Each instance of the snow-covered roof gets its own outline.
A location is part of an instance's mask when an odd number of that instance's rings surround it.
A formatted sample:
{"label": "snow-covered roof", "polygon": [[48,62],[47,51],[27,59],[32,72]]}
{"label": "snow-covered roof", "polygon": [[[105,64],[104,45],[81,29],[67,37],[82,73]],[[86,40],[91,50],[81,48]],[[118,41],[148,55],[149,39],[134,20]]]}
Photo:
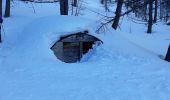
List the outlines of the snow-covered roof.
{"label": "snow-covered roof", "polygon": [[[79,31],[86,29],[90,30],[90,34],[93,34],[93,31],[97,25],[93,24],[93,20],[77,17],[64,17],[55,16],[38,18],[41,16],[54,15],[59,15],[59,4],[34,4],[36,14],[31,14],[33,13],[31,5],[23,3],[17,0],[13,0],[15,5],[12,9],[12,16],[4,19],[2,35],[3,42],[0,45],[0,100],[95,100],[93,99],[102,100],[120,100],[124,99],[131,100],[170,100],[170,72],[170,63],[164,61],[157,56],[160,55],[164,55],[170,42],[170,30],[169,26],[166,26],[161,23],[154,24],[154,34],[145,34],[146,26],[141,24],[132,23],[127,16],[124,17],[121,26],[121,30],[114,31],[111,27],[111,24],[103,34],[94,34],[100,36],[104,44],[88,52],[79,63],[69,64],[64,63],[57,59],[52,51],[48,47],[52,40],[58,39],[56,37],[70,32]],[[98,0],[86,0],[84,7],[100,13],[101,14],[105,14],[105,10]],[[99,14],[88,11],[88,9],[83,10],[84,17],[91,18],[96,20],[100,18]],[[106,13],[112,15],[113,11]],[[21,13],[26,12],[28,13]]]}
{"label": "snow-covered roof", "polygon": [[96,35],[92,28],[93,26],[94,21],[89,19],[84,18],[75,16],[49,16],[47,17],[43,17],[36,20],[29,24],[27,28],[23,31],[26,32],[31,32],[35,33],[35,34],[40,36],[44,36],[43,39],[47,40],[48,44],[49,47],[53,45],[60,37],[75,33],[87,31],[89,32],[88,34],[95,36],[98,38],[99,38],[97,34]]}

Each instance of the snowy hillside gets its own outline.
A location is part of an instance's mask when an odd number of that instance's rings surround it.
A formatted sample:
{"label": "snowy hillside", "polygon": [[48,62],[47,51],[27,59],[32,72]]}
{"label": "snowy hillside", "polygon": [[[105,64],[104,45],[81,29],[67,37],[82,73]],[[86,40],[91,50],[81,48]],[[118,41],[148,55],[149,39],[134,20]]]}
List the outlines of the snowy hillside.
{"label": "snowy hillside", "polygon": [[[59,7],[58,3],[33,3],[35,10],[31,7],[31,3],[27,4],[19,1],[14,2],[12,12],[12,16],[4,19],[3,28],[3,41],[0,45],[0,100],[170,100],[170,63],[163,60],[166,54],[170,40],[170,27],[160,23],[154,26],[154,33],[150,35],[146,34],[146,30],[145,25],[137,24],[130,21],[127,17],[122,20],[121,29],[115,31],[109,26],[108,30],[100,34],[95,33],[98,24],[97,22],[100,16],[92,11],[96,11],[105,12],[104,8],[95,0],[87,0],[85,6],[89,9],[84,9],[82,16],[59,16]],[[61,36],[68,34],[82,31],[83,30],[88,30],[93,35],[99,38],[103,41],[102,45],[95,47],[84,56],[80,62],[68,64],[57,59],[50,48]]]}

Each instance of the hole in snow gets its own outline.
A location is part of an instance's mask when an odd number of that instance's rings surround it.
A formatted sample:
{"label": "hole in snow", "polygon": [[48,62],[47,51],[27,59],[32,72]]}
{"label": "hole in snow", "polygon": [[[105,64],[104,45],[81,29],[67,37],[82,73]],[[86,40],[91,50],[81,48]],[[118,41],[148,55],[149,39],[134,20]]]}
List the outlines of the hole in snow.
{"label": "hole in snow", "polygon": [[72,63],[80,61],[80,60],[84,54],[88,53],[89,50],[92,49],[92,48],[94,44],[99,45],[103,43],[101,40],[94,36],[87,34],[89,32],[85,31],[83,33],[81,32],[73,34],[68,35],[63,37],[60,37],[60,40],[57,41],[51,48],[51,49],[54,53],[57,58],[64,62],[68,63]]}
{"label": "hole in snow", "polygon": [[169,45],[165,59],[166,61],[170,62],[170,45]]}

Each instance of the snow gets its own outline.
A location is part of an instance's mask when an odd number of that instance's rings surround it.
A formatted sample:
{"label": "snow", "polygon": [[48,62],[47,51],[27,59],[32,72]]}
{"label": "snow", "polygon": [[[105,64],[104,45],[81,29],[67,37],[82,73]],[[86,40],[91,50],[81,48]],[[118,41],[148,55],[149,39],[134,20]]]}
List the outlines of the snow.
{"label": "snow", "polygon": [[[160,23],[154,26],[154,33],[150,35],[144,33],[146,29],[144,25],[137,24],[125,19],[123,21],[121,25],[121,30],[114,31],[110,26],[103,34],[95,34],[95,26],[97,25],[96,21],[101,18],[96,14],[88,15],[89,10],[84,10],[85,14],[81,17],[67,16],[58,16],[58,4],[56,3],[34,4],[36,9],[36,13],[33,12],[32,8],[26,7],[31,5],[16,1],[15,1],[16,6],[12,10],[12,17],[8,18],[5,18],[3,26],[5,33],[3,36],[3,42],[0,46],[0,100],[78,100],[170,100],[170,63],[163,60],[165,56],[169,43],[170,32],[169,27]],[[80,62],[70,64],[62,62],[56,58],[50,48],[53,43],[58,40],[60,36],[71,34],[75,32],[83,31],[88,30],[90,34],[95,36],[102,40],[103,44],[99,46],[96,46],[86,54]],[[91,7],[92,10],[96,10],[96,6],[93,8],[93,4],[98,6],[92,0],[87,0],[87,5]],[[20,12],[28,12],[25,14]],[[100,5],[99,9],[101,9]]]}

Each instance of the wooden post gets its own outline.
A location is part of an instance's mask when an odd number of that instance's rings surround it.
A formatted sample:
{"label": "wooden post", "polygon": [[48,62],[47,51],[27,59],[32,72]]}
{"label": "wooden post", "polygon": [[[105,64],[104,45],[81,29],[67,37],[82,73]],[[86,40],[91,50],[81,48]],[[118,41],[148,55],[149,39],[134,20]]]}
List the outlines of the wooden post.
{"label": "wooden post", "polygon": [[168,48],[168,49],[165,60],[169,62],[170,62],[170,44]]}

